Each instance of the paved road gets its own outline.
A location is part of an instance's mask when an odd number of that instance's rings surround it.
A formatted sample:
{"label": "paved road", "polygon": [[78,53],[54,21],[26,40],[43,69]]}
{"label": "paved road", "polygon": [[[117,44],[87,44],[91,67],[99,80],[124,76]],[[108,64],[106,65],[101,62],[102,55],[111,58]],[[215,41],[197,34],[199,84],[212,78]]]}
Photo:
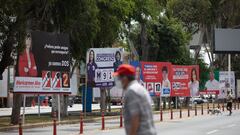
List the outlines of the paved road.
{"label": "paved road", "polygon": [[[34,106],[36,107],[26,107],[25,110],[25,114],[38,114],[38,106]],[[0,116],[11,116],[12,108],[0,108]],[[68,111],[70,112],[75,111],[81,111],[82,109],[82,105],[80,104],[74,104],[73,107],[68,107]],[[51,111],[51,107],[47,106],[41,106],[40,108],[40,112],[41,114],[46,113],[50,113]],[[92,104],[92,110],[98,110],[100,109],[100,105],[98,104]],[[122,106],[110,106],[113,108],[119,108]],[[21,112],[23,112],[23,106],[21,109]]]}
{"label": "paved road", "polygon": [[[208,115],[204,111],[205,115],[201,116],[194,116],[194,111],[191,112],[191,117],[187,119],[187,113],[183,111],[183,119],[179,119],[179,112],[174,112],[174,120],[170,120],[170,115],[166,112],[164,115],[164,122],[159,122],[159,115],[154,116],[155,121],[157,130],[159,135],[197,135],[239,135],[240,129],[240,111],[238,110],[233,112],[233,115],[229,117],[225,111],[222,115]],[[100,130],[101,126],[101,121],[98,121],[84,124],[84,134],[93,135],[124,135],[125,133],[123,128],[119,128],[119,118],[114,120],[106,120],[106,130],[102,131]],[[58,135],[77,135],[79,132],[79,124],[73,124],[71,125],[62,125],[58,126]],[[52,135],[52,127],[45,127],[43,128],[24,129],[24,135]],[[7,132],[0,132],[1,135],[17,135],[17,131],[9,131]],[[200,114],[200,111],[197,113]]]}

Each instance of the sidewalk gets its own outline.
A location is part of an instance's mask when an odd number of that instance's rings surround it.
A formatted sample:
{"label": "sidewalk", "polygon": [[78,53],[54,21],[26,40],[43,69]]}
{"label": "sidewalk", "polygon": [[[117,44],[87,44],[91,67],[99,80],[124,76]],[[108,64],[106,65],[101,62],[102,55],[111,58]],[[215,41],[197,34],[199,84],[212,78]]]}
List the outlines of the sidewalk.
{"label": "sidewalk", "polygon": [[[52,122],[48,123],[44,123],[47,125],[38,127],[31,126],[25,127],[23,129],[24,134],[28,135],[32,135],[34,133],[41,135],[43,134],[45,135],[49,134],[50,135],[52,132]],[[62,124],[57,126],[58,134],[58,135],[73,134],[78,134],[79,132],[80,127],[79,120],[76,120],[77,124]],[[91,120],[86,120],[85,119],[83,128],[85,133],[88,132],[95,132],[101,130],[101,117],[99,118],[95,118]],[[111,116],[109,117],[105,117],[105,130],[120,128],[120,116]],[[173,120],[170,119],[170,111],[164,111],[163,114],[163,122],[170,121],[178,120],[180,116],[179,110],[173,110]],[[16,129],[19,127],[15,126],[17,127],[13,128],[15,130],[4,131],[6,132],[1,132],[1,135],[7,135],[10,133],[14,135],[16,134],[17,135],[18,130]],[[160,122],[160,116],[159,112],[155,112],[154,117],[154,121],[156,122]],[[183,119],[187,119],[188,118],[186,109],[185,108],[182,112],[182,117]],[[190,118],[193,117],[195,117],[195,111],[193,110],[190,111],[191,115]],[[201,116],[201,110],[198,110],[198,116]],[[204,116],[207,115],[207,111],[205,108],[204,112]]]}
{"label": "sidewalk", "polygon": [[[12,108],[0,108],[0,117],[3,116],[11,116],[12,110]],[[26,107],[25,110],[25,114],[38,114],[38,106],[34,106],[36,107]],[[68,107],[68,111],[71,112],[78,111],[82,111],[82,104],[74,104],[72,108],[70,107]],[[40,106],[40,112],[41,114],[50,113],[52,108],[48,106]],[[100,109],[100,105],[98,104],[92,104],[92,110],[98,110]],[[121,108],[121,106],[111,106],[112,109],[119,108]],[[21,115],[23,111],[23,107],[21,107]]]}

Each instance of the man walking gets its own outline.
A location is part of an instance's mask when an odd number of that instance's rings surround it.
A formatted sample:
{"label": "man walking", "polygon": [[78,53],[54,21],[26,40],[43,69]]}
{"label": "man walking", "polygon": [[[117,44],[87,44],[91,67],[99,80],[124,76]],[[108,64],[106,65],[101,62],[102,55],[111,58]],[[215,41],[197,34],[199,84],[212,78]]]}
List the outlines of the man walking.
{"label": "man walking", "polygon": [[228,82],[226,85],[227,89],[227,98],[226,96],[227,104],[227,110],[229,111],[229,115],[233,114],[232,113],[232,106],[233,98],[231,92],[230,86]]}
{"label": "man walking", "polygon": [[136,75],[135,69],[133,66],[126,64],[122,64],[122,65],[118,67],[117,71],[113,74],[116,78],[116,85],[123,88],[125,93],[124,102],[124,121],[126,133],[128,135],[155,135],[157,134],[155,128],[153,120],[153,116],[152,112],[151,101],[152,101],[147,90],[140,84],[139,84],[137,80],[135,80],[135,73]]}

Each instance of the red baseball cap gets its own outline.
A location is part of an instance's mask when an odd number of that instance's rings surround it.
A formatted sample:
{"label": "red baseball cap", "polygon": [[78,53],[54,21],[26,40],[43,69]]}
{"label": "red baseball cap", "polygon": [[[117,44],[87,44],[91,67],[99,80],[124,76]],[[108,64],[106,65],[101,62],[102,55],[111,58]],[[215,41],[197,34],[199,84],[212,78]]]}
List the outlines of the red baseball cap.
{"label": "red baseball cap", "polygon": [[128,64],[123,64],[119,66],[116,72],[115,71],[113,75],[116,76],[123,75],[130,76],[128,75],[132,76],[135,76],[136,72],[135,69],[136,68]]}

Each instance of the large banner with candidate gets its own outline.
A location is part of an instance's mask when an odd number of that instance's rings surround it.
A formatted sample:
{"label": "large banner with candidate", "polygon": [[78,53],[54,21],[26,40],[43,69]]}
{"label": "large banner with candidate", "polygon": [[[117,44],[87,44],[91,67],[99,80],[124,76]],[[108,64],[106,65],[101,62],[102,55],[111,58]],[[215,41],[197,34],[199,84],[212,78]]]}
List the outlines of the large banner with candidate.
{"label": "large banner with candidate", "polygon": [[172,77],[171,63],[167,62],[141,62],[141,68],[143,79],[143,81],[145,84],[146,89],[148,90],[151,96],[159,96],[166,97],[170,96],[172,87],[171,85]]}
{"label": "large banner with candidate", "polygon": [[114,85],[114,79],[113,74],[117,69],[123,62],[123,56],[122,58],[123,53],[123,49],[121,48],[90,48],[87,53],[87,82],[88,86],[95,87],[113,87]]}
{"label": "large banner with candidate", "polygon": [[19,53],[17,64],[16,76],[14,86],[14,92],[37,93],[44,93],[53,92],[57,93],[62,92],[69,93],[71,92],[70,85],[70,79],[69,75],[70,69],[70,55],[69,50],[70,46],[69,37],[67,34],[56,34],[45,32],[37,31],[33,31],[35,32],[28,33],[25,38],[25,47],[23,51]]}
{"label": "large banner with candidate", "polygon": [[173,77],[172,90],[171,96],[190,97],[189,96],[193,97],[195,96],[199,96],[199,66],[197,65],[186,66],[182,65],[173,65],[172,67],[173,73]]}
{"label": "large banner with candidate", "polygon": [[[227,90],[229,90],[227,89],[231,90],[231,94],[232,94],[234,98],[235,96],[235,75],[234,71],[231,71],[230,74],[230,79],[229,77],[229,72],[227,71],[220,71],[219,74],[219,81],[220,89],[218,97],[219,98],[221,99],[226,98],[227,94]],[[228,84],[229,84],[229,88],[228,89]],[[230,80],[230,83],[229,81]]]}

